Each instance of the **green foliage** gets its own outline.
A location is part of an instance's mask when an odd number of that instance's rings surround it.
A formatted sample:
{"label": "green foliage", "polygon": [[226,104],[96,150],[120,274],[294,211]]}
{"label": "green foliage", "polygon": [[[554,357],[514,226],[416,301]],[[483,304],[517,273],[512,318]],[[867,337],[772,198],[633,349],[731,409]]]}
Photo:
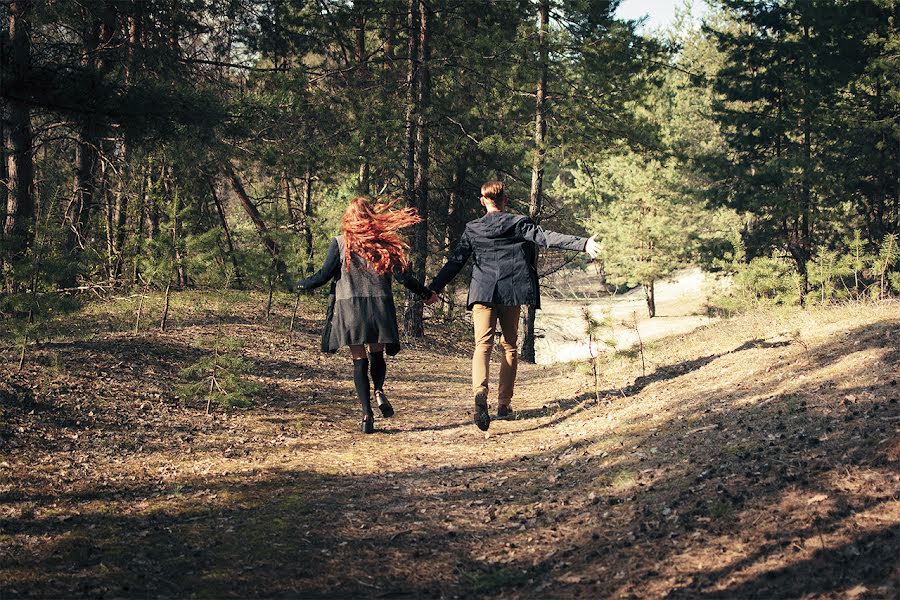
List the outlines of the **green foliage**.
{"label": "green foliage", "polygon": [[797,275],[790,262],[784,259],[765,257],[755,257],[747,263],[735,263],[731,265],[732,279],[730,286],[723,292],[710,298],[708,309],[713,313],[729,316],[750,310],[761,305],[793,305],[799,302],[799,285]]}
{"label": "green foliage", "polygon": [[735,274],[742,270],[747,260],[746,245],[744,244],[743,237],[740,230],[736,228],[732,230],[729,241],[732,249],[723,253],[723,257],[713,260],[714,266],[730,274]]}
{"label": "green foliage", "polygon": [[898,248],[898,234],[887,234],[882,241],[877,257],[872,262],[873,271],[878,281],[877,293],[873,287],[873,294],[882,299],[887,296],[891,288],[900,293],[900,289],[896,284],[898,278],[896,272],[892,274],[891,269],[897,265],[900,260],[900,248]]}
{"label": "green foliage", "polygon": [[891,272],[887,277],[890,287],[894,294],[900,294],[900,272]]}
{"label": "green foliage", "polygon": [[188,400],[205,400],[207,413],[212,403],[226,408],[251,406],[252,397],[259,389],[259,385],[247,381],[244,377],[253,366],[236,352],[240,349],[240,341],[233,338],[223,338],[220,329],[214,337],[205,339],[205,343],[212,346],[206,355],[180,371],[180,375],[184,381],[177,389],[180,396]]}
{"label": "green foliage", "polygon": [[879,245],[877,255],[867,252],[860,232],[856,230],[851,238],[845,241],[843,253],[836,250],[821,250],[815,260],[810,262],[809,268],[811,284],[816,292],[815,299],[823,304],[837,300],[850,299],[860,299],[867,294],[876,299],[883,298],[898,291],[893,282],[897,275],[897,271],[892,271],[900,261],[896,234],[887,234]]}
{"label": "green foliage", "polygon": [[[860,231],[856,230],[841,246],[842,250],[820,249],[807,266],[812,294],[808,300],[821,304],[845,300],[859,300],[868,295],[876,299],[900,292],[898,272],[893,270],[900,261],[900,253],[897,246],[897,234],[887,234],[875,254],[868,252]],[[734,232],[732,242],[733,250],[716,264],[733,277],[730,289],[712,299],[710,305],[712,310],[727,314],[743,312],[763,304],[793,305],[799,301],[799,284],[797,274],[785,259],[758,257],[744,263],[746,254],[740,232]]]}
{"label": "green foliage", "polygon": [[[400,196],[405,185],[406,112],[421,108],[430,143],[429,204],[429,268],[438,267],[446,238],[455,239],[462,223],[478,214],[477,188],[484,179],[504,178],[519,213],[529,209],[537,80],[542,69],[535,2],[477,2],[464,11],[433,3],[430,71],[431,103],[407,107],[406,3],[324,2],[264,2],[250,12],[207,2],[163,2],[153,11],[140,2],[121,3],[112,12],[104,2],[35,4],[29,25],[33,32],[28,99],[34,135],[34,213],[22,231],[35,238],[32,249],[11,251],[29,240],[0,238],[4,267],[5,311],[31,312],[37,323],[45,306],[25,307],[64,286],[229,287],[240,273],[242,286],[263,289],[272,275],[272,254],[261,238],[273,239],[293,276],[307,270],[307,241],[300,231],[312,231],[312,254],[319,257],[338,227],[347,200],[357,194]],[[601,234],[606,271],[614,284],[647,285],[684,265],[698,263],[748,277],[749,297],[786,298],[741,256],[791,256],[799,273],[807,264],[816,302],[869,293],[882,296],[897,288],[895,259],[867,257],[898,227],[897,200],[898,42],[895,3],[771,2],[724,0],[712,8],[704,28],[682,12],[674,27],[656,37],[640,37],[633,23],[614,19],[616,2],[553,1],[547,41],[547,95],[544,181],[551,182],[540,218],[547,227],[570,232],[579,226]],[[87,169],[88,207],[72,222],[74,141],[100,158]],[[234,166],[253,207],[237,201],[225,165]],[[70,33],[93,31],[100,22],[116,42],[108,44]],[[314,181],[309,210],[301,210],[302,181]],[[742,229],[741,252],[726,240],[736,225]],[[852,227],[865,232],[861,239],[843,240]],[[128,38],[129,26],[155,35]],[[255,207],[263,225],[249,221]]]}
{"label": "green foliage", "polygon": [[691,206],[672,201],[657,179],[664,167],[656,161],[647,161],[632,153],[606,161],[601,176],[609,185],[606,191],[609,199],[604,208],[595,213],[590,230],[598,232],[602,245],[602,256],[610,282],[631,287],[640,284],[647,285],[669,274],[674,270],[686,264],[693,253],[697,232],[694,225],[698,223],[697,214]]}
{"label": "green foliage", "polygon": [[601,240],[601,256],[608,279],[613,284],[631,287],[642,284],[649,291],[657,280],[664,278],[675,270],[700,261],[701,249],[723,244],[721,229],[732,226],[735,216],[724,216],[723,211],[710,210],[686,191],[679,165],[674,159],[664,162],[629,152],[601,160],[582,171],[573,172],[573,183],[563,192],[573,202],[586,207],[585,227]]}
{"label": "green foliage", "polygon": [[755,216],[745,238],[751,255],[784,254],[792,258],[798,274],[804,275],[811,260],[810,285],[820,299],[837,293],[833,287],[848,267],[840,257],[823,254],[823,248],[845,255],[842,239],[852,227],[865,228],[870,247],[880,243],[883,232],[896,230],[899,215],[886,207],[896,200],[896,191],[889,191],[887,182],[896,180],[900,145],[896,144],[897,111],[887,107],[898,93],[897,62],[896,3],[843,4],[821,0],[793,0],[765,3],[750,0],[723,0],[721,13],[708,28],[725,59],[715,75],[715,116],[726,142],[727,151],[702,161],[707,174],[719,181],[722,192],[714,200]]}
{"label": "green foliage", "polygon": [[671,68],[660,74],[642,102],[631,105],[628,109],[652,125],[657,137],[653,151],[632,149],[624,145],[610,146],[588,153],[579,160],[577,168],[555,182],[551,193],[566,200],[585,228],[601,240],[601,256],[609,283],[628,287],[644,285],[652,313],[654,282],[685,266],[698,263],[709,264],[720,258],[727,248],[727,232],[737,227],[738,217],[733,211],[716,209],[705,201],[715,185],[697,163],[707,155],[721,151],[722,141],[716,124],[709,116],[713,100],[712,88],[704,80],[722,60],[716,47],[695,25],[684,19],[677,28],[669,32],[670,42],[682,48],[669,59]]}
{"label": "green foliage", "polygon": [[838,287],[838,282],[843,282],[845,278],[854,274],[850,255],[841,255],[837,250],[821,250],[814,260],[810,261],[808,268],[810,287],[816,293],[811,297],[824,304],[831,299],[848,298],[851,290],[844,285],[842,289]]}
{"label": "green foliage", "polygon": [[71,256],[53,252],[53,248],[63,233],[62,229],[46,224],[25,253],[14,262],[4,264],[3,278],[9,289],[8,293],[0,293],[0,338],[10,339],[18,347],[20,354],[20,364],[24,364],[27,347],[32,342],[53,336],[57,326],[62,319],[79,308],[83,301],[72,291],[59,291],[60,280],[71,270],[76,268]]}
{"label": "green foliage", "polygon": [[594,316],[588,307],[583,307],[581,312],[584,325],[584,331],[587,337],[589,346],[591,372],[593,377],[595,395],[595,399],[599,402],[600,398],[600,344],[606,344],[615,350],[616,342],[614,335],[605,340],[600,337],[605,328],[612,328],[613,322],[610,315],[604,315],[599,319]]}

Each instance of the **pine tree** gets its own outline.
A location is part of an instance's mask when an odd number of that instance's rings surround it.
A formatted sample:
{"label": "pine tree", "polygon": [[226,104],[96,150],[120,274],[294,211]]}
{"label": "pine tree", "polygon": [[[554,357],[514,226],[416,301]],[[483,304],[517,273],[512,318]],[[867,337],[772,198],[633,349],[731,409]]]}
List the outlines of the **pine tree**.
{"label": "pine tree", "polygon": [[238,340],[222,337],[221,326],[215,336],[207,341],[212,347],[205,356],[181,370],[180,375],[186,382],[178,386],[178,394],[188,400],[198,399],[205,400],[205,409],[208,414],[213,403],[226,408],[251,406],[253,394],[258,391],[259,386],[244,379],[244,375],[251,371],[252,365],[235,352],[241,347]]}
{"label": "pine tree", "polygon": [[732,153],[729,166],[717,173],[729,182],[727,204],[739,210],[753,213],[756,217],[750,241],[754,255],[774,248],[788,252],[800,277],[800,304],[809,290],[808,265],[822,241],[835,237],[846,217],[840,198],[834,191],[832,167],[844,160],[831,141],[839,117],[834,110],[842,91],[860,70],[859,56],[867,31],[859,25],[855,6],[816,0],[794,0],[768,4],[753,0],[726,0],[722,3],[731,13],[735,20],[712,31],[727,59],[717,76],[715,89],[723,96],[716,113]]}
{"label": "pine tree", "polygon": [[873,294],[880,298],[886,298],[892,286],[896,291],[896,272],[892,273],[892,269],[900,263],[900,247],[898,247],[898,240],[900,240],[900,235],[892,233],[885,235],[879,248],[879,252],[872,264],[873,270],[878,284],[877,288],[873,288]]}

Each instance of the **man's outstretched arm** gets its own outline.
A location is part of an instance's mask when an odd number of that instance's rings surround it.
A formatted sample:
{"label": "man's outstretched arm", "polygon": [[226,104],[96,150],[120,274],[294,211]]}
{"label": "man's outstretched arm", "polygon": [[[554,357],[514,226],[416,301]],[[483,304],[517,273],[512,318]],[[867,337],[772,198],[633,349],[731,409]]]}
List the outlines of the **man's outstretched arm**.
{"label": "man's outstretched arm", "polygon": [[592,259],[596,257],[599,250],[599,245],[596,241],[594,236],[587,238],[554,232],[541,228],[529,218],[524,218],[517,225],[517,231],[520,237],[546,248],[557,248],[588,253]]}
{"label": "man's outstretched arm", "polygon": [[436,293],[440,293],[443,289],[461,270],[472,253],[472,247],[466,231],[464,231],[463,235],[453,250],[447,262],[428,287]]}

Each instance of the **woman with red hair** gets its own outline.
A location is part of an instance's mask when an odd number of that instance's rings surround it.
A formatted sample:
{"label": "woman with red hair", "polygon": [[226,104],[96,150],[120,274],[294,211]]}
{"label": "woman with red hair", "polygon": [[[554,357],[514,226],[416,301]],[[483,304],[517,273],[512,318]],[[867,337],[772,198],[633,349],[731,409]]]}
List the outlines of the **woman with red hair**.
{"label": "woman with red hair", "polygon": [[322,351],[333,353],[343,346],[349,346],[353,361],[354,381],[362,409],[361,430],[366,433],[374,432],[374,419],[371,407],[370,374],[378,407],[385,418],[392,416],[394,411],[383,390],[386,373],[385,352],[393,357],[399,350],[399,334],[391,285],[393,276],[410,290],[433,302],[434,293],[406,272],[408,244],[398,231],[422,221],[414,208],[394,210],[390,208],[393,203],[372,205],[366,198],[358,197],[349,203],[342,220],[342,234],[331,241],[322,267],[317,273],[298,283],[298,290],[310,291],[332,281],[322,340]]}

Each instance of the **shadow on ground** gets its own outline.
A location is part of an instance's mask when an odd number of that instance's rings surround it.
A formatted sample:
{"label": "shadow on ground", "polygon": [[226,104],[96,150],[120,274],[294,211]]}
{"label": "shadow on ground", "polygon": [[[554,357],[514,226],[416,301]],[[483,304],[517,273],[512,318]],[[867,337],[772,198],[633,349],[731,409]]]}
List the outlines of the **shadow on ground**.
{"label": "shadow on ground", "polygon": [[[789,364],[795,357],[770,359],[771,375],[751,388],[710,387],[706,396],[662,415],[640,415],[606,429],[590,426],[577,439],[549,433],[583,419],[589,426],[611,409],[584,395],[515,413],[518,420],[535,422],[520,435],[548,432],[543,445],[458,464],[451,455],[439,464],[415,464],[407,454],[413,448],[397,445],[397,472],[333,473],[294,466],[253,469],[210,477],[181,477],[161,483],[152,479],[99,486],[90,480],[70,494],[4,493],[0,501],[8,507],[0,521],[3,597],[233,596],[382,597],[575,597],[772,598],[837,596],[862,587],[870,597],[890,597],[897,592],[898,516],[897,459],[891,440],[898,415],[897,384],[884,374],[896,373],[899,349],[884,344],[900,334],[899,324],[885,321],[848,332],[838,340],[804,351],[805,364]],[[787,380],[831,368],[850,353],[881,351],[879,368],[831,374],[842,382],[869,379],[870,383],[847,386],[825,399],[822,390],[781,398],[776,391]],[[733,350],[658,369],[627,388],[630,398],[656,383],[674,381],[748,349],[760,352],[788,346],[751,340]],[[406,428],[397,433],[441,432],[463,425],[455,423]],[[290,380],[296,368],[274,359],[264,366]],[[148,355],[151,359],[187,349],[162,345]],[[43,405],[20,389],[25,405],[43,411]],[[56,427],[71,427],[72,416],[62,414]],[[105,347],[80,346],[93,352],[107,352]],[[768,394],[774,401],[747,402]],[[654,427],[642,427],[642,420],[655,419]]]}

